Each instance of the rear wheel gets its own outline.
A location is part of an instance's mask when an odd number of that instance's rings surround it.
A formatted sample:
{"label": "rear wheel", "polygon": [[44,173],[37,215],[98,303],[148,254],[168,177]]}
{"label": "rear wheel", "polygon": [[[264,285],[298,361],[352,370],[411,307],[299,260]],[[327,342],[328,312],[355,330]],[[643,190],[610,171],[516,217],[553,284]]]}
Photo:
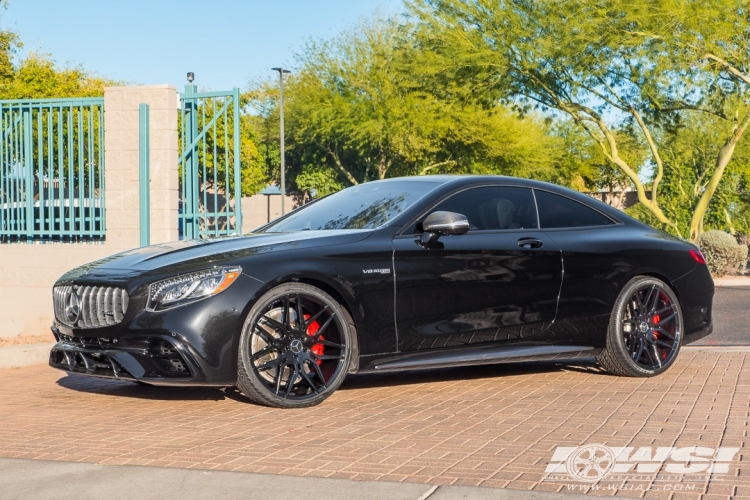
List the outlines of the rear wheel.
{"label": "rear wheel", "polygon": [[354,327],[347,311],[329,295],[316,287],[299,283],[287,283],[274,288],[262,297],[250,310],[242,330],[238,360],[238,387],[250,399],[260,404],[282,408],[298,408],[319,404],[338,388],[345,378],[350,361]]}
{"label": "rear wheel", "polygon": [[597,359],[602,368],[615,375],[641,377],[647,377],[657,375],[667,370],[674,362],[679,351],[683,335],[683,318],[679,301],[671,288],[662,281],[648,276],[638,276],[630,281],[622,290],[615,304],[610,319],[605,349]]}

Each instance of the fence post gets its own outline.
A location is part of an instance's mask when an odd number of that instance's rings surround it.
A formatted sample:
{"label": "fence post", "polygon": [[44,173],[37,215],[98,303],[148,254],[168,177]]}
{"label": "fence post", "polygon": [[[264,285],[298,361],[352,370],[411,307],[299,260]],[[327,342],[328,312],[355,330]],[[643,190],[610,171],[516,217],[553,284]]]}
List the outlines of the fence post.
{"label": "fence post", "polygon": [[[18,165],[23,165],[24,173],[23,180],[26,212],[25,217],[25,226],[23,230],[30,234],[34,229],[34,167],[31,138],[32,140],[32,125],[31,108],[23,105],[22,110],[23,126],[22,124],[23,136],[23,143],[21,155],[22,161]],[[26,242],[30,242],[28,238]]]}
{"label": "fence post", "polygon": [[149,105],[142,102],[139,106],[139,192],[140,246],[150,246],[150,150]]}
{"label": "fence post", "polygon": [[[241,203],[242,199],[241,168],[241,147],[240,124],[240,89],[235,87],[233,90],[234,108],[234,181],[235,188],[234,190],[235,206],[235,227],[237,235],[242,235],[242,208]],[[227,185],[227,204],[229,194]]]}
{"label": "fence post", "polygon": [[[188,155],[183,165],[184,172],[183,177],[185,184],[184,191],[187,195],[185,198],[185,204],[183,210],[184,220],[183,234],[186,239],[192,239],[198,237],[197,224],[195,219],[199,211],[198,202],[199,195],[198,174],[199,169],[196,146],[192,146]],[[184,99],[185,108],[183,116],[187,123],[184,124],[185,140],[185,145],[191,145],[198,134],[197,99]],[[185,94],[197,94],[197,85],[193,84],[185,84]]]}

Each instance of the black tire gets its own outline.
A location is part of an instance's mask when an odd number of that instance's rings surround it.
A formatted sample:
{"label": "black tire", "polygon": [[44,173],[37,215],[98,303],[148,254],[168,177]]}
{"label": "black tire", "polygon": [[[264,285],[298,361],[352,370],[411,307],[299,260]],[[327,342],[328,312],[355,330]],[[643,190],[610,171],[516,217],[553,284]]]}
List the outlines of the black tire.
{"label": "black tire", "polygon": [[300,283],[287,283],[275,287],[258,300],[248,313],[240,338],[237,387],[253,402],[263,405],[280,408],[299,408],[317,405],[330,396],[343,383],[350,365],[355,327],[347,310],[327,293],[313,286]]}
{"label": "black tire", "polygon": [[680,304],[673,290],[661,280],[648,276],[637,276],[627,283],[616,300],[610,319],[606,341],[606,347],[597,359],[602,368],[613,375],[635,377],[650,377],[663,373],[673,364],[679,352],[684,333],[684,323]]}

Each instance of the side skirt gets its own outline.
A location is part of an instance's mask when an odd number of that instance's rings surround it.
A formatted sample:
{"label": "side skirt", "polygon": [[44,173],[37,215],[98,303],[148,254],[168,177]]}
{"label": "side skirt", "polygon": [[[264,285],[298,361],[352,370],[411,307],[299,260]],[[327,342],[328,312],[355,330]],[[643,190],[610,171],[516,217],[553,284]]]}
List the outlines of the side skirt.
{"label": "side skirt", "polygon": [[520,345],[515,344],[511,346],[488,346],[453,349],[441,349],[422,351],[412,351],[396,354],[371,355],[360,358],[360,368],[357,373],[372,373],[407,370],[454,367],[497,363],[551,360],[568,360],[580,358],[588,358],[597,356],[603,349],[590,346],[572,345],[529,344]]}

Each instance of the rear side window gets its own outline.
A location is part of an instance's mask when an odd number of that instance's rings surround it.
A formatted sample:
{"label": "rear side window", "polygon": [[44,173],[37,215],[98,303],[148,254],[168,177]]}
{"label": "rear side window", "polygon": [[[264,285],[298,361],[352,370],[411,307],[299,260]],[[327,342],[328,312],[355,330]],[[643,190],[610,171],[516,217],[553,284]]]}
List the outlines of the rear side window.
{"label": "rear side window", "polygon": [[591,226],[610,225],[615,222],[597,211],[590,208],[581,203],[568,198],[544,191],[534,190],[536,198],[539,215],[540,223],[542,229],[558,228],[570,228]]}

